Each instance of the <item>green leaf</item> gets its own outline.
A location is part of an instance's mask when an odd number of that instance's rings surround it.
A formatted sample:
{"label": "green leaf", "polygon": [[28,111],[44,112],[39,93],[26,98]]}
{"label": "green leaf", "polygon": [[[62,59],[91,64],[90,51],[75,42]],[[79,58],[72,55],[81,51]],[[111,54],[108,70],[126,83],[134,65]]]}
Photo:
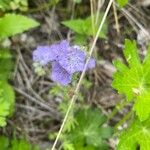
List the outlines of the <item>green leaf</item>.
{"label": "green leaf", "polygon": [[141,121],[142,121],[146,120],[149,116],[150,112],[150,93],[144,93],[138,97],[136,103],[135,101],[134,109],[136,112],[136,113],[139,117]]}
{"label": "green leaf", "polygon": [[67,141],[63,143],[63,146],[64,150],[75,150],[73,144],[68,142],[69,141]]}
{"label": "green leaf", "polygon": [[19,139],[11,139],[13,140],[6,138],[8,137],[2,136],[0,136],[0,150],[39,150],[39,147],[37,146],[31,145],[30,143],[23,139],[17,140]]}
{"label": "green leaf", "polygon": [[11,145],[12,143],[12,147],[11,150],[39,150],[39,147],[37,146],[32,145],[25,140],[24,139],[20,140],[18,140],[14,139],[13,141],[12,139]]}
{"label": "green leaf", "polygon": [[8,138],[4,136],[0,136],[0,150],[7,150],[9,145],[9,139]]}
{"label": "green leaf", "polygon": [[141,123],[139,120],[134,120],[130,127],[125,131],[124,130],[120,137],[120,140],[118,145],[117,150],[138,150],[136,149],[145,150],[150,150],[150,117],[149,120]]}
{"label": "green leaf", "polygon": [[30,29],[31,28],[36,27],[40,24],[35,21],[34,20],[22,15],[10,14],[6,14],[4,17],[0,18],[0,39],[1,39],[12,36],[16,34],[21,33],[25,31]]}
{"label": "green leaf", "polygon": [[5,80],[9,79],[11,72],[11,71],[13,67],[12,57],[9,50],[5,49],[0,49],[0,67],[1,65],[0,70],[0,80]]}
{"label": "green leaf", "polygon": [[[95,36],[97,31],[98,31],[99,26],[101,22],[103,15],[104,14],[101,14],[98,19],[98,21],[96,25],[94,25],[94,31],[93,31],[92,27],[92,23],[91,19],[92,21],[91,17],[86,18],[84,24],[85,31],[88,32],[86,34],[90,36]],[[102,38],[106,39],[107,38],[107,34],[108,30],[107,19],[103,25],[101,32],[99,35],[100,38]],[[95,22],[96,18],[94,15],[94,18],[93,16]]]}
{"label": "green leaf", "polygon": [[117,4],[118,3],[120,7],[122,7],[126,6],[129,2],[129,0],[117,0]]}
{"label": "green leaf", "polygon": [[15,150],[23,150],[21,149],[26,150],[30,150],[31,149],[31,145],[26,142],[27,141],[22,140],[18,141],[19,140],[14,140],[10,143],[12,143],[12,148],[10,149]]}
{"label": "green leaf", "polygon": [[[91,17],[87,17],[86,19],[77,19],[65,21],[62,22],[62,24],[69,28],[78,34],[90,36],[95,36],[98,29],[100,23],[102,19],[102,15],[100,15],[98,19],[98,21],[96,25],[94,25],[94,32],[92,26],[92,21]],[[106,37],[107,31],[107,21],[103,26],[102,31],[99,36],[101,38],[106,38],[107,36]],[[94,15],[94,20],[96,20],[96,18]]]}
{"label": "green leaf", "polygon": [[74,145],[75,149],[84,149],[94,150],[95,149],[104,149],[102,150],[108,149],[108,145],[107,144],[106,139],[110,138],[112,134],[112,128],[110,127],[103,127],[104,122],[105,124],[106,118],[101,112],[99,109],[88,108],[84,108],[84,109],[77,110],[77,114],[76,112],[75,117],[77,123],[73,129],[69,132],[65,134],[66,136],[67,141],[68,141]]}
{"label": "green leaf", "polygon": [[138,54],[138,50],[136,46],[136,43],[128,40],[126,40],[125,43],[124,55],[128,64],[128,66],[119,61],[115,61],[114,64],[117,70],[116,73],[114,73],[113,77],[114,79],[112,83],[112,85],[120,94],[124,94],[127,98],[128,101],[132,101],[135,100],[134,109],[140,120],[142,121],[146,120],[149,117],[150,113],[150,107],[147,106],[150,104],[150,94],[148,94],[150,91],[150,51],[149,49],[147,55],[145,58],[142,64]]}
{"label": "green leaf", "polygon": [[75,19],[77,20],[72,20],[64,21],[61,23],[75,32],[79,34],[81,34],[85,35],[86,33],[86,31],[84,31],[84,20],[80,19]]}
{"label": "green leaf", "polygon": [[139,66],[141,62],[140,61],[139,55],[138,54],[138,50],[136,44],[136,42],[135,41],[131,41],[127,39],[125,41],[125,46],[124,55],[129,65],[129,67],[132,67],[130,68],[134,67]]}
{"label": "green leaf", "polygon": [[80,46],[86,45],[87,37],[86,35],[80,34],[76,34],[74,39],[74,43],[78,45],[82,45]]}
{"label": "green leaf", "polygon": [[6,125],[6,117],[10,116],[11,115],[12,115],[14,108],[15,95],[12,87],[5,81],[0,81],[0,126],[2,126],[2,127]]}

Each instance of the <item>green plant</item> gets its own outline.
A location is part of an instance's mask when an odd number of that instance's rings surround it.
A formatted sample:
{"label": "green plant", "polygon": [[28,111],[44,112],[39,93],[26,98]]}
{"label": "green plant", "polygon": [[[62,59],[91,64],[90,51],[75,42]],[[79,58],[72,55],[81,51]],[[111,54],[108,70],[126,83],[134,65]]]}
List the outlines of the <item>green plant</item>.
{"label": "green plant", "polygon": [[13,139],[11,140],[4,136],[0,136],[0,150],[39,150],[39,147],[34,145],[31,145],[30,143],[23,139],[17,140],[18,139]]}
{"label": "green plant", "polygon": [[13,14],[13,13],[11,14],[6,14],[4,17],[0,18],[0,39],[2,39],[12,36],[16,34],[21,33],[25,31],[30,29],[31,28],[38,26],[39,24],[35,21],[34,20],[22,15]]}
{"label": "green plant", "polygon": [[[72,86],[68,86],[64,87],[59,85],[55,85],[55,87],[54,85],[50,91],[50,94],[54,97],[56,96],[61,100],[58,106],[58,108],[60,112],[63,116],[65,115],[70,102],[70,98],[72,95],[73,88]],[[80,92],[78,95],[78,101],[80,102],[79,104],[75,104],[74,107],[74,111],[73,111],[72,112],[69,116],[69,118],[65,126],[64,131],[70,131],[72,127],[74,127],[76,123],[76,120],[74,116],[74,112],[75,111],[77,110],[80,105],[84,104],[83,100],[84,98],[83,94]],[[91,85],[90,81],[89,81],[85,79],[84,79],[82,83],[82,86],[86,88],[87,89],[89,89]],[[75,77],[76,78],[74,75],[74,82],[77,82],[76,81]],[[74,83],[72,83],[74,84],[76,83]],[[59,92],[59,96],[58,94]]]}
{"label": "green plant", "polygon": [[[53,86],[49,93],[54,97],[56,96],[62,100],[59,105],[58,108],[63,115],[65,115],[66,112],[69,105],[70,99],[71,95],[72,97],[73,91],[73,87],[71,86],[61,86],[57,84]],[[91,82],[86,79],[85,78],[82,82],[82,86],[87,90],[89,90],[91,86]],[[79,106],[84,103],[83,101],[84,97],[82,93],[80,93],[82,92],[78,93],[78,101],[80,102],[79,105]],[[73,78],[73,86],[76,83],[77,79],[76,79],[78,75],[76,74]],[[77,103],[75,106],[75,110],[77,105],[77,107],[78,107]],[[59,96],[58,94],[59,92]]]}
{"label": "green plant", "polygon": [[[98,19],[97,23],[92,24],[92,18],[90,17],[88,17],[84,19],[77,19],[65,21],[62,22],[63,26],[64,25],[75,32],[76,33],[75,36],[75,42],[77,43],[81,43],[83,44],[89,36],[95,36],[96,34],[97,29],[98,31],[99,23],[101,22],[102,18],[102,14],[101,14]],[[103,27],[102,31],[99,35],[100,38],[107,38],[106,33],[107,35],[107,23],[106,21]],[[94,21],[96,21],[96,16],[94,16]],[[91,26],[95,25],[94,26],[94,27]]]}
{"label": "green plant", "polygon": [[117,0],[117,4],[118,3],[120,7],[122,7],[126,6],[129,2],[129,0]]}
{"label": "green plant", "polygon": [[[89,107],[84,107],[82,106],[86,104],[83,100],[83,95],[79,91],[78,103],[75,103],[73,108],[74,108],[70,113],[70,114],[63,130],[63,132],[60,138],[61,142],[59,149],[70,150],[77,150],[75,149],[82,150],[95,150],[104,149],[102,150],[108,149],[107,139],[110,138],[113,132],[112,128],[108,126],[104,126],[105,122],[107,121],[107,117],[103,115],[100,109],[93,108],[88,106]],[[65,115],[70,102],[70,95],[72,90],[71,86],[67,86],[65,87],[57,85],[55,87],[54,85],[50,91],[50,95],[59,97],[59,98],[63,100],[61,102],[60,100],[59,109],[63,116]],[[87,91],[91,86],[91,82],[85,79],[82,81],[82,85]],[[54,133],[49,135],[50,139],[54,139],[58,133],[56,132]]]}
{"label": "green plant", "polygon": [[15,95],[12,87],[5,81],[0,81],[0,126],[5,126],[6,124],[6,117],[12,115],[14,107],[15,96],[13,95]]}
{"label": "green plant", "polygon": [[132,123],[127,130],[124,130],[120,137],[120,142],[117,149],[120,150],[136,150],[139,146],[140,150],[149,150],[150,148],[150,119],[146,121],[142,122],[141,122],[137,119],[135,119]]}
{"label": "green plant", "polygon": [[69,131],[65,131],[62,136],[61,138],[63,142],[61,146],[65,149],[63,150],[77,150],[75,149],[82,150],[95,150],[104,149],[102,150],[108,149],[108,145],[106,140],[111,137],[113,131],[111,127],[107,126],[103,126],[107,119],[106,116],[103,115],[99,109],[86,107],[78,109],[74,114],[74,119],[75,117],[76,122],[75,126]]}
{"label": "green plant", "polygon": [[[128,130],[127,128],[127,133],[123,133],[120,138],[120,142],[118,148],[118,150],[122,150],[125,144],[129,145],[129,147],[131,143],[131,148],[129,148],[126,145],[127,149],[137,150],[135,149],[139,146],[141,150],[148,150],[150,147],[150,143],[148,142],[150,138],[150,85],[150,46],[148,49],[147,54],[143,61],[140,58],[138,54],[138,50],[135,41],[126,40],[125,43],[124,55],[128,64],[128,65],[123,64],[122,62],[118,60],[114,61],[114,64],[117,70],[113,77],[114,79],[112,85],[120,94],[124,94],[126,96],[127,102],[133,102],[133,107],[130,114],[133,114],[134,118],[129,128]],[[135,117],[134,113],[135,111],[136,115]],[[134,140],[130,140],[133,139],[134,137]],[[139,137],[141,136],[142,138]]]}
{"label": "green plant", "polygon": [[10,115],[12,115],[15,98],[15,95],[13,89],[8,83],[8,81],[12,67],[13,67],[11,59],[11,55],[9,51],[6,49],[2,49],[4,50],[0,50],[0,66],[1,64],[0,73],[1,73],[0,76],[0,126],[5,126],[6,124],[6,117]]}
{"label": "green plant", "polygon": [[[12,115],[14,107],[15,99],[15,95],[13,89],[9,84],[9,79],[11,79],[11,74],[13,67],[12,55],[11,54],[9,50],[2,47],[0,49],[0,90],[0,126],[2,126],[2,127],[6,125],[6,117]],[[27,17],[21,15],[11,14],[6,14],[4,17],[0,18],[0,40],[2,40],[6,38],[14,35],[18,33],[22,33],[23,32],[39,25],[37,22]]]}

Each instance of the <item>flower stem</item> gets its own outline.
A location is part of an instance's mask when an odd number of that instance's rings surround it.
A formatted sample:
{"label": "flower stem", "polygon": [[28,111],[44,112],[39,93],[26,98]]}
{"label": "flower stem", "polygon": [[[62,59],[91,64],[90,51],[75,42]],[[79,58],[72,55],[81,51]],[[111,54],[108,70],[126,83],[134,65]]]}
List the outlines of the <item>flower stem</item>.
{"label": "flower stem", "polygon": [[63,121],[59,131],[53,145],[51,150],[55,150],[55,148],[62,132],[64,127],[69,115],[73,105],[74,104],[79,90],[81,85],[81,83],[84,77],[86,70],[88,64],[94,50],[94,48],[96,44],[98,38],[103,26],[109,11],[112,4],[113,0],[110,0],[107,7],[101,22],[98,30],[95,37],[92,45],[90,50],[88,59],[86,61],[84,68],[82,72],[79,80],[75,89],[75,90],[74,94],[72,98],[69,106]]}

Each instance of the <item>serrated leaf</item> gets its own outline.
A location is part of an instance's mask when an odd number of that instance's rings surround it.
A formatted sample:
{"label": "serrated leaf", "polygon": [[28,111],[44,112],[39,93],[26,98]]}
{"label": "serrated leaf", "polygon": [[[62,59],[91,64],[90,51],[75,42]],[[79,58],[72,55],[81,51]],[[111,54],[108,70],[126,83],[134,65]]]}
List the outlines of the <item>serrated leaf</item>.
{"label": "serrated leaf", "polygon": [[150,119],[147,121],[142,123],[138,120],[134,120],[130,127],[125,131],[121,134],[119,143],[117,149],[118,150],[138,150],[136,149],[145,150],[150,150],[150,123]]}
{"label": "serrated leaf", "polygon": [[[65,21],[62,22],[62,24],[69,28],[78,34],[90,36],[95,36],[96,33],[98,29],[100,23],[102,19],[102,15],[98,18],[98,22],[94,27],[95,31],[93,31],[92,26],[92,24],[91,17],[88,17],[84,19],[77,19]],[[107,31],[107,22],[105,22],[105,24],[103,26],[102,31],[99,36],[101,38],[106,38],[107,36],[106,37]],[[95,19],[97,18],[95,17],[94,17]]]}
{"label": "serrated leaf", "polygon": [[114,79],[112,83],[112,85],[119,93],[124,94],[127,98],[128,101],[132,101],[135,100],[134,111],[135,109],[136,113],[142,122],[143,121],[145,120],[149,117],[150,113],[150,108],[146,106],[150,104],[150,94],[146,94],[150,92],[150,65],[149,67],[150,61],[150,55],[149,57],[150,50],[148,50],[148,53],[143,62],[141,61],[138,54],[138,50],[136,46],[135,42],[134,42],[127,40],[126,39],[125,44],[124,55],[128,64],[128,66],[119,61],[115,61],[114,64],[117,70],[113,77]]}
{"label": "serrated leaf", "polygon": [[0,150],[39,150],[39,147],[37,146],[31,145],[30,143],[23,139],[17,140],[19,139],[11,139],[13,140],[6,138],[8,137],[2,136],[0,136]]}
{"label": "serrated leaf", "polygon": [[136,112],[136,113],[139,117],[141,121],[142,121],[146,120],[149,116],[150,112],[150,93],[144,93],[138,97],[136,103],[135,101],[134,109]]}
{"label": "serrated leaf", "polygon": [[135,41],[131,41],[127,39],[125,41],[125,46],[124,55],[128,63],[130,68],[135,67],[139,65],[140,65],[140,59],[138,54],[138,50],[136,44],[136,42]]}
{"label": "serrated leaf", "polygon": [[4,17],[0,18],[0,39],[4,39],[4,38],[12,36],[16,34],[21,33],[30,29],[31,28],[37,27],[40,24],[38,23],[34,20],[22,15],[12,14],[6,14]]}
{"label": "serrated leaf", "polygon": [[130,101],[134,99],[141,91],[142,93],[141,81],[140,77],[142,73],[142,67],[140,66],[137,67],[139,68],[133,68],[129,69],[129,68],[122,72],[118,71],[113,75],[114,81],[113,79],[112,86],[117,90],[118,90],[119,93],[127,95],[126,96],[128,101]]}
{"label": "serrated leaf", "polygon": [[129,2],[129,0],[117,0],[117,4],[118,3],[120,7],[122,7],[126,6]]}
{"label": "serrated leaf", "polygon": [[101,113],[99,109],[86,108],[79,110],[76,112],[75,117],[77,123],[75,127],[69,132],[66,135],[66,139],[71,143],[74,145],[75,149],[79,149],[80,146],[80,149],[90,149],[90,148],[94,150],[95,148],[104,150],[108,148],[108,146],[106,140],[107,139],[111,137],[112,133],[112,128],[110,127],[105,127],[101,126],[105,123],[106,119],[106,117]]}
{"label": "serrated leaf", "polygon": [[10,116],[11,115],[12,115],[14,107],[15,95],[12,87],[5,81],[0,81],[0,126],[2,126],[2,127],[6,125],[6,117]]}

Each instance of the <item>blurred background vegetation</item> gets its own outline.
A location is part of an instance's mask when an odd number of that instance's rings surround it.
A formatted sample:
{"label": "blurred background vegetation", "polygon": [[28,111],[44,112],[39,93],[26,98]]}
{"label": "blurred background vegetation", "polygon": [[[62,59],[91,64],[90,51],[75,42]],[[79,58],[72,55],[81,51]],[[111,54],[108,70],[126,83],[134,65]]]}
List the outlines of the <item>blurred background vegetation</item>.
{"label": "blurred background vegetation", "polygon": [[[51,81],[49,77],[49,68],[47,67],[45,71],[41,68],[33,65],[32,56],[33,50],[39,45],[51,44],[66,38],[72,43],[77,44],[83,47],[88,51],[93,41],[109,0],[1,0],[0,3],[0,127],[0,150],[49,150],[57,134],[64,116],[68,107],[73,91],[78,79],[79,75],[74,76],[74,80],[70,86],[66,87],[62,87]],[[118,112],[112,110],[116,106],[123,106],[123,102],[124,97],[118,96],[115,90],[111,88],[112,76],[115,70],[112,61],[117,58],[124,61],[124,59],[122,51],[124,47],[123,43],[125,38],[133,39],[137,41],[138,46],[140,49],[140,55],[143,59],[145,55],[147,46],[150,40],[150,0],[117,0],[113,3],[101,32],[93,55],[97,61],[97,65],[95,69],[87,72],[85,78],[82,82],[81,89],[76,103],[73,110],[70,115],[65,127],[59,143],[58,149],[71,150],[96,150],[115,149],[118,139],[112,136],[113,132],[113,128],[131,107],[131,105],[127,105],[123,110]],[[122,128],[127,127],[125,124]]]}

